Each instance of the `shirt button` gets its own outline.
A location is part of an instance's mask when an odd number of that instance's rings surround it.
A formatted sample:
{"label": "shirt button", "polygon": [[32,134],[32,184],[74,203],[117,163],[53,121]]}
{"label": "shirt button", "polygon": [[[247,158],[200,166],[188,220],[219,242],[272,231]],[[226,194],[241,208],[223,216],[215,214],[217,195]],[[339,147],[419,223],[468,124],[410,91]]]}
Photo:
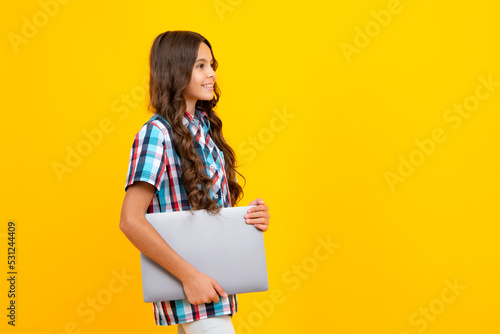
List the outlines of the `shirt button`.
{"label": "shirt button", "polygon": [[214,198],[216,198],[217,200],[218,196],[217,193],[216,195],[215,193]]}
{"label": "shirt button", "polygon": [[213,164],[212,164],[209,166],[213,169],[215,169],[215,165]]}

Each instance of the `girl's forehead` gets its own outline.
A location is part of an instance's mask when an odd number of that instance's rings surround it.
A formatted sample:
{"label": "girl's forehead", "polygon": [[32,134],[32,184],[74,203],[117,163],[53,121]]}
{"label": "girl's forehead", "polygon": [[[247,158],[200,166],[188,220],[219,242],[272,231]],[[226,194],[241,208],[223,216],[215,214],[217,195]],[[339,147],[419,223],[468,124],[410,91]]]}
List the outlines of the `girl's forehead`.
{"label": "girl's forehead", "polygon": [[212,59],[212,55],[210,49],[205,43],[201,43],[199,48],[198,51],[197,61],[211,61]]}
{"label": "girl's forehead", "polygon": [[202,42],[199,47],[198,51],[198,55],[199,54],[211,55],[211,53],[210,49],[207,44],[206,44]]}

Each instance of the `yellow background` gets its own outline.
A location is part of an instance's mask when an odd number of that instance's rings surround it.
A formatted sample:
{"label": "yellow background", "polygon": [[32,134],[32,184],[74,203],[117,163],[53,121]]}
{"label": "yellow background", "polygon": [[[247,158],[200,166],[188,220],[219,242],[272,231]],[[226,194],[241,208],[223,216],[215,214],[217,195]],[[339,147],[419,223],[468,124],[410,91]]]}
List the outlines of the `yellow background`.
{"label": "yellow background", "polygon": [[[301,1],[225,0],[211,1],[69,1],[54,8],[53,1],[4,1],[1,16],[2,203],[0,212],[2,273],[0,287],[2,318],[0,328],[11,333],[176,333],[176,328],[155,326],[151,304],[143,303],[139,254],[118,227],[132,137],[149,117],[144,96],[149,51],[154,38],[165,30],[194,30],[209,39],[220,66],[217,72],[222,94],[218,110],[224,124],[224,135],[235,150],[247,181],[241,206],[260,196],[268,203],[272,217],[270,229],[265,235],[270,287],[268,292],[239,295],[239,311],[232,319],[239,333],[499,333],[498,311],[500,307],[498,222],[500,86],[482,87],[480,77],[500,83],[498,1]],[[15,329],[7,325],[6,236],[9,219],[17,223],[17,316]],[[473,103],[477,88],[484,98],[455,129],[444,117],[454,104]],[[402,159],[417,161],[412,172],[391,187],[385,173],[398,173]],[[86,154],[58,178],[53,164],[67,165],[68,152],[78,149]],[[429,142],[436,128],[447,137],[425,155],[415,142]],[[320,243],[329,239],[335,246],[329,254]],[[357,51],[347,55],[341,49],[348,44]],[[128,278],[117,282],[115,272],[125,272]],[[97,134],[90,146],[84,131]],[[13,45],[12,36],[26,39]]]}

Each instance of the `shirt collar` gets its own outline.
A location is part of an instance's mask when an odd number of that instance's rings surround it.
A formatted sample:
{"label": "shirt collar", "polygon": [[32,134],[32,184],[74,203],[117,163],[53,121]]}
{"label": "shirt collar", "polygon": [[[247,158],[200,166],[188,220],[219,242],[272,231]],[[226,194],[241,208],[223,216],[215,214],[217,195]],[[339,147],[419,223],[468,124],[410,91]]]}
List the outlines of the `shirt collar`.
{"label": "shirt collar", "polygon": [[189,113],[190,112],[185,111],[183,118],[183,123],[186,127],[191,123],[192,123],[197,119],[202,121],[204,125],[209,129],[210,125],[209,119],[207,113],[197,106],[195,109],[195,114],[194,116]]}

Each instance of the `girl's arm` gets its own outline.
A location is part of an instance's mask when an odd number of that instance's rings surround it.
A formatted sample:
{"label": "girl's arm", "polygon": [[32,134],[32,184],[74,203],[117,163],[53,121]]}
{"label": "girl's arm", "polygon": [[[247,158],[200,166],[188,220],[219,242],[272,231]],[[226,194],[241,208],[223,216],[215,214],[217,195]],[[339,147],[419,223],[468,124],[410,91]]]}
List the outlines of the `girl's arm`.
{"label": "girl's arm", "polygon": [[153,185],[140,181],[129,186],[126,192],[122,207],[119,227],[126,236],[139,251],[163,267],[181,281],[188,301],[192,304],[197,304],[213,302],[219,302],[219,295],[227,298],[227,295],[220,285],[212,278],[207,275],[200,272],[175,252],[146,219],[145,215],[147,208],[151,202],[155,189]]}

